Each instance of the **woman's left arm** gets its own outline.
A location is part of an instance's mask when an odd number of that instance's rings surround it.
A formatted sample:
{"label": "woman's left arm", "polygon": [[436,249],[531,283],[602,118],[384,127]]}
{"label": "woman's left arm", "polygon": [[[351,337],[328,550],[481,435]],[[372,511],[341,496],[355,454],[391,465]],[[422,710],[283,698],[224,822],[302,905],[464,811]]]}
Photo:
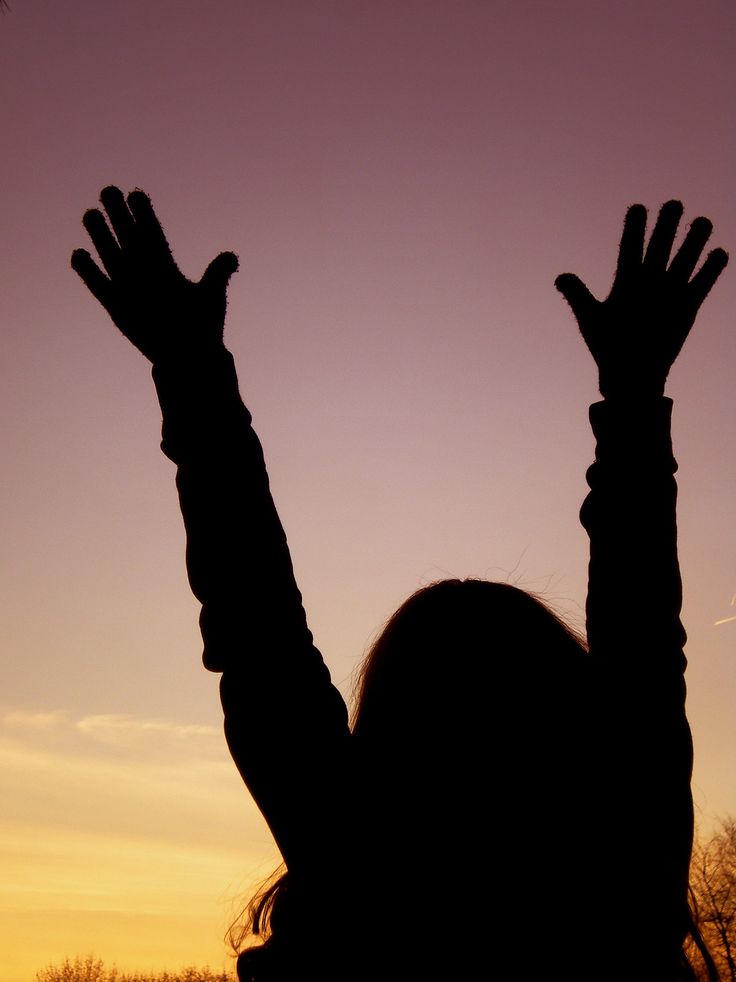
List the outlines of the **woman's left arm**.
{"label": "woman's left arm", "polygon": [[187,535],[187,569],[192,590],[202,604],[201,623],[206,668],[222,673],[221,692],[228,746],[244,779],[267,820],[290,869],[312,867],[335,840],[334,827],[345,828],[345,790],[350,739],[345,704],[313,642],[294,575],[286,538],[272,499],[262,449],[240,396],[233,360],[223,343],[227,283],[238,262],[233,253],[222,253],[209,266],[199,282],[188,281],[179,270],[148,197],[138,189],[125,197],[119,189],[109,186],[100,195],[106,215],[95,208],[84,215],[84,224],[100,257],[102,270],[85,250],[75,250],[71,264],[126,337],[153,363],[153,374],[163,415],[163,452],[177,465],[177,487]]}

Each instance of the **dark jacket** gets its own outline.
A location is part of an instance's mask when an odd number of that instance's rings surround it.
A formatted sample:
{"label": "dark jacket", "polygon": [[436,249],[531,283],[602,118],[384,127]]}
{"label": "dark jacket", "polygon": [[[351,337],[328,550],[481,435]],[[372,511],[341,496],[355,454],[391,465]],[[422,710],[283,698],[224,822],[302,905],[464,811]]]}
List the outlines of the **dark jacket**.
{"label": "dark jacket", "polygon": [[[669,431],[671,400],[595,404],[589,413],[598,445],[580,518],[591,539],[587,624],[589,651],[550,713],[576,741],[569,754],[556,739],[538,740],[543,777],[503,802],[505,822],[474,829],[468,804],[458,803],[461,825],[468,813],[468,834],[449,855],[431,821],[413,837],[427,876],[401,868],[404,843],[373,842],[345,706],[311,637],[285,539],[271,496],[261,447],[239,394],[232,356],[220,347],[197,361],[155,366],[154,377],[163,413],[163,451],[177,466],[177,486],[187,534],[187,566],[192,590],[200,602],[205,667],[220,673],[226,737],[235,763],[274,835],[289,872],[289,910],[273,962],[258,978],[300,979],[467,978],[475,965],[490,979],[560,977],[570,979],[676,979],[681,942],[687,930],[687,872],[692,839],[691,740],[684,709],[684,632],[680,623],[681,590],[676,550],[674,470]],[[508,792],[493,786],[504,747],[489,752],[487,773],[477,772],[484,796]],[[525,679],[527,696],[534,690],[534,679]]]}

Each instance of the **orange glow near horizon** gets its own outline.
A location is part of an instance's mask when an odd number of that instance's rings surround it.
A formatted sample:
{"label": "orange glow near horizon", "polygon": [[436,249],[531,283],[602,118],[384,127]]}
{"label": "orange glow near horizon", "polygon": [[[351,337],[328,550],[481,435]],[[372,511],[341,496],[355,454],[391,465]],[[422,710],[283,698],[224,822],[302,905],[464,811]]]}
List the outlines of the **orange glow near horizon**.
{"label": "orange glow near horizon", "polygon": [[33,979],[36,971],[69,955],[93,953],[122,970],[175,969],[191,964],[233,969],[223,939],[226,928],[259,883],[274,870],[280,859],[260,816],[244,794],[213,733],[205,727],[178,727],[160,722],[111,717],[73,720],[60,713],[30,715],[6,713],[0,722],[0,771],[12,815],[5,814],[0,832],[0,860],[4,874],[0,888],[0,947],[4,954],[2,979]]}

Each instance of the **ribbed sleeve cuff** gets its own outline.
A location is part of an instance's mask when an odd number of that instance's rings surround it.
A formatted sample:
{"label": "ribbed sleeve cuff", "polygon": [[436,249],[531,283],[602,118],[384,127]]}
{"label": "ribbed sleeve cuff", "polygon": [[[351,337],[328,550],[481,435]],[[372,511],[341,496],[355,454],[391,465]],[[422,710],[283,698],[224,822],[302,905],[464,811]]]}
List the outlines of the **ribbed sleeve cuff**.
{"label": "ribbed sleeve cuff", "polygon": [[676,468],[672,450],[671,429],[672,399],[665,397],[653,397],[640,400],[605,400],[591,405],[589,412],[590,423],[597,442],[596,460],[607,459],[634,459],[642,463],[646,461],[658,465],[666,464],[673,473]]}
{"label": "ribbed sleeve cuff", "polygon": [[199,452],[230,439],[232,427],[250,426],[251,418],[240,397],[234,360],[230,352],[222,346],[202,352],[196,357],[184,357],[155,364],[152,373],[163,418],[161,447],[164,453],[177,462],[190,448]]}

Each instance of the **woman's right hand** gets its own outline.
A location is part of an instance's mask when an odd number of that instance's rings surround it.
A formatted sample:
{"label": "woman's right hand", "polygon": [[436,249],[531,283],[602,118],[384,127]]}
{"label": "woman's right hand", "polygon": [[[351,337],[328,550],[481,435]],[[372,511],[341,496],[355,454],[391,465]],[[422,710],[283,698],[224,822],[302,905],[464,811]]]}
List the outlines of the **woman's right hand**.
{"label": "woman's right hand", "polygon": [[177,267],[161,226],[146,193],[134,189],[126,198],[117,187],[109,186],[101,192],[100,199],[106,214],[96,208],[86,211],[83,223],[99,256],[104,272],[86,250],[78,249],[72,254],[71,265],[125,336],[153,363],[184,357],[196,357],[222,344],[228,280],[238,267],[237,257],[231,252],[221,253],[211,262],[198,282],[189,281]]}
{"label": "woman's right hand", "polygon": [[700,306],[728,262],[728,254],[719,247],[710,252],[698,272],[693,274],[712,230],[712,224],[707,218],[699,217],[694,220],[680,248],[670,263],[670,255],[683,210],[680,201],[669,201],[662,207],[645,252],[644,245],[647,211],[641,204],[631,205],[626,215],[613,287],[606,300],[598,301],[576,275],[561,274],[554,284],[570,304],[584,339],[598,366],[600,391],[605,398],[662,396],[667,375],[694,322]]}

